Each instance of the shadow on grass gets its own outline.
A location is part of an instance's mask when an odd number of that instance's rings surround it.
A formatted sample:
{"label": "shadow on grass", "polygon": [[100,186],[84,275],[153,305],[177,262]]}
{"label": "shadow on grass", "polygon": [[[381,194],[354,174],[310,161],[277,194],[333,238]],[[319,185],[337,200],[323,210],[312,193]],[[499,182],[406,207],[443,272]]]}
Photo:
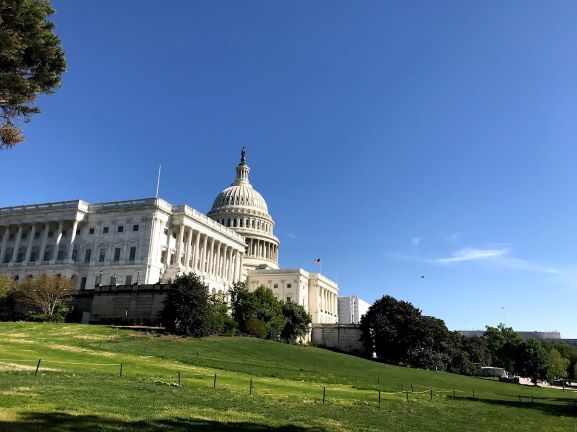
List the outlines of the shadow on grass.
{"label": "shadow on grass", "polygon": [[194,419],[174,418],[170,419],[126,420],[90,415],[73,415],[66,413],[50,413],[37,412],[24,414],[20,419],[11,421],[0,421],[0,431],[42,431],[67,432],[88,431],[92,432],[117,431],[162,432],[187,432],[191,431],[214,432],[263,432],[267,431],[278,432],[327,432],[324,428],[313,427],[309,428],[294,425],[276,426],[271,426],[254,423],[233,423]]}
{"label": "shadow on grass", "polygon": [[532,403],[530,397],[523,396],[520,402],[516,400],[506,401],[508,400],[500,400],[477,398],[473,399],[472,397],[457,397],[457,400],[466,400],[493,405],[497,405],[518,408],[533,409],[538,410],[546,414],[557,416],[577,416],[577,407],[573,404],[571,400],[562,398],[542,398],[549,402],[548,404],[535,397]]}

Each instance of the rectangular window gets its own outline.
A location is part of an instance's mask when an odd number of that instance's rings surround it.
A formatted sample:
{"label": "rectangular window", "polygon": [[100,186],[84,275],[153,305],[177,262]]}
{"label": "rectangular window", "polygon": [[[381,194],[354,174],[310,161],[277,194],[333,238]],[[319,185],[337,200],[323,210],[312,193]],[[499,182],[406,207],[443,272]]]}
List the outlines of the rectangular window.
{"label": "rectangular window", "polygon": [[105,261],[106,249],[100,249],[99,254],[99,262],[101,263]]}
{"label": "rectangular window", "polygon": [[49,231],[48,234],[48,238],[52,238],[53,236],[53,231]]}
{"label": "rectangular window", "polygon": [[72,256],[72,261],[77,262],[78,255],[78,251],[77,249],[73,249]]}
{"label": "rectangular window", "polygon": [[109,227],[103,227],[103,233],[105,234],[109,232]]}
{"label": "rectangular window", "polygon": [[84,263],[88,263],[87,264],[90,262],[91,254],[91,249],[87,249],[85,252]]}
{"label": "rectangular window", "polygon": [[278,288],[278,284],[274,284],[274,286],[273,284],[274,288]]}
{"label": "rectangular window", "polygon": [[131,285],[132,283],[132,275],[127,275],[125,279],[125,285]]}
{"label": "rectangular window", "polygon": [[86,286],[87,277],[86,279],[86,277],[82,277],[80,283],[80,290],[85,290]]}
{"label": "rectangular window", "polygon": [[123,231],[123,228],[125,228],[121,225],[120,224],[117,228],[117,232],[120,233],[124,232]]}
{"label": "rectangular window", "polygon": [[40,232],[36,232],[34,236],[35,239],[38,239],[40,236]]}
{"label": "rectangular window", "polygon": [[289,284],[291,283],[287,284],[287,288],[291,288],[291,284]]}
{"label": "rectangular window", "polygon": [[129,261],[133,262],[134,260],[135,262],[136,252],[136,246],[135,248],[134,246],[130,248],[129,253]]}
{"label": "rectangular window", "polygon": [[287,296],[286,299],[287,301],[291,301],[291,297],[289,296]]}
{"label": "rectangular window", "polygon": [[116,247],[114,251],[114,261],[117,262],[120,260],[121,248]]}
{"label": "rectangular window", "polygon": [[24,240],[28,239],[27,238],[27,233],[23,232],[21,235],[21,239]]}
{"label": "rectangular window", "polygon": [[89,228],[89,234],[92,234],[90,235],[94,234],[95,230],[94,228]]}
{"label": "rectangular window", "polygon": [[165,264],[166,262],[166,250],[162,250],[161,253],[161,257],[160,259],[161,263]]}
{"label": "rectangular window", "polygon": [[168,228],[164,228],[164,234],[167,235],[168,235]]}
{"label": "rectangular window", "polygon": [[139,229],[139,225],[137,224],[135,225],[133,225],[132,231],[135,232],[137,232]]}

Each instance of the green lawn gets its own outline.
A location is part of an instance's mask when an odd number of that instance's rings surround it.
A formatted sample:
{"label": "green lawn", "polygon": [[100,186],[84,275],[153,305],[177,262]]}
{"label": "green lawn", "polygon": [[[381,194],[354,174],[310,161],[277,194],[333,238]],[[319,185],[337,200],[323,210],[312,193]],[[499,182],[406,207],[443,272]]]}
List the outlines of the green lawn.
{"label": "green lawn", "polygon": [[[25,323],[0,323],[0,431],[158,431],[432,431],[577,431],[577,393],[499,383],[492,380],[390,366],[311,347],[294,346],[248,338],[225,338],[187,339],[152,336],[101,326]],[[181,387],[177,386],[179,372]],[[377,399],[381,391],[380,407]],[[35,373],[40,358],[40,369]]]}

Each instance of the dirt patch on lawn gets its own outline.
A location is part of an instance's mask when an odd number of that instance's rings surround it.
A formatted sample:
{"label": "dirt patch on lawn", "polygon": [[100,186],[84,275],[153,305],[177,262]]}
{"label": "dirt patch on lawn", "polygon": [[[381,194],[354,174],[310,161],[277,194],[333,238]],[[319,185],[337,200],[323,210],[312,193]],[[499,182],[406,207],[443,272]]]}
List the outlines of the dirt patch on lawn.
{"label": "dirt patch on lawn", "polygon": [[[36,371],[36,365],[25,365],[14,363],[4,362],[0,362],[0,372],[5,371]],[[59,371],[58,369],[43,367],[41,364],[40,371]]]}
{"label": "dirt patch on lawn", "polygon": [[93,355],[97,355],[105,357],[114,357],[118,354],[104,351],[97,351],[80,347],[56,344],[50,344],[47,348],[63,351],[69,352],[84,353]]}

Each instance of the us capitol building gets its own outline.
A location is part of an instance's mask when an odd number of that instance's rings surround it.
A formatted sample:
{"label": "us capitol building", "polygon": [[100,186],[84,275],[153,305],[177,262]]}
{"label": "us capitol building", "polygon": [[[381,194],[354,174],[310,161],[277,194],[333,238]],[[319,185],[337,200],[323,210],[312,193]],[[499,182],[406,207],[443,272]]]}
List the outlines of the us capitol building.
{"label": "us capitol building", "polygon": [[268,286],[279,300],[291,300],[304,306],[311,314],[313,323],[337,323],[337,284],[319,273],[313,273],[300,269],[279,269],[279,240],[274,234],[274,223],[263,196],[254,189],[249,180],[250,167],[246,164],[246,153],[243,147],[234,183],[219,194],[207,215],[185,205],[173,205],[159,198],[91,204],[80,200],[0,208],[0,274],[5,274],[17,280],[42,274],[57,275],[75,280],[79,291],[89,290],[106,285],[131,285],[167,283],[179,275],[194,272],[204,280],[212,294],[220,293],[228,300],[228,292],[234,282],[245,281],[251,291],[260,286]]}

